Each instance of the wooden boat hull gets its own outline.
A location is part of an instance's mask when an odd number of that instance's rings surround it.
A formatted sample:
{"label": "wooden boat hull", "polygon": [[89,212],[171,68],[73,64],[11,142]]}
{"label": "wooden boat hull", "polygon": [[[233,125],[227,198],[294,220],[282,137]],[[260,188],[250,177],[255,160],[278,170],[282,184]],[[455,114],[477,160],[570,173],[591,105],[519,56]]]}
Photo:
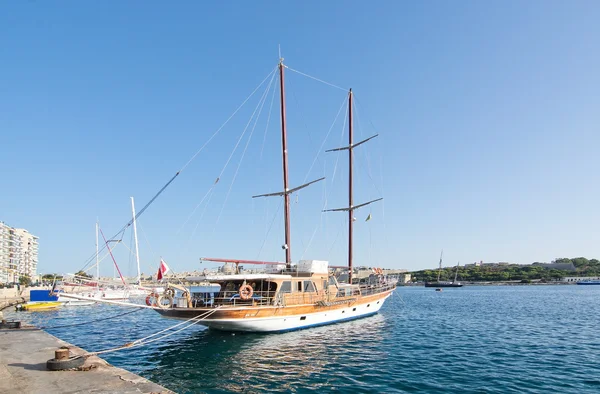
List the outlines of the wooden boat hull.
{"label": "wooden boat hull", "polygon": [[179,308],[155,309],[164,317],[188,320],[194,317],[210,311],[215,311],[205,319],[200,320],[198,324],[214,329],[226,331],[241,332],[283,332],[330,324],[366,317],[377,313],[385,301],[392,293],[393,289],[382,293],[362,297],[358,300],[350,300],[340,303],[331,303],[331,305],[317,305],[313,304],[288,306],[283,307],[271,306],[242,307],[217,309],[213,308]]}

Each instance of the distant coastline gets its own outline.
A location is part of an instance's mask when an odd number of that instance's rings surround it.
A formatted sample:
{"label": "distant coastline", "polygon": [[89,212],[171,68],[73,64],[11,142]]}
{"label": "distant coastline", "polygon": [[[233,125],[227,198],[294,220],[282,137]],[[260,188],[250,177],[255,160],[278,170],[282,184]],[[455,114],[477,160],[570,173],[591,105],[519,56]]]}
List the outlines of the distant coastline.
{"label": "distant coastline", "polygon": [[[586,278],[600,277],[600,261],[596,259],[589,259],[582,257],[575,258],[559,258],[550,263],[535,262],[527,265],[522,265],[505,262],[491,263],[480,262],[470,264],[460,267],[457,277],[460,282],[466,284],[565,284],[571,284]],[[455,267],[447,267],[440,269],[430,269],[410,272],[411,277],[410,281],[414,283],[429,282],[439,280],[452,280],[455,275]]]}

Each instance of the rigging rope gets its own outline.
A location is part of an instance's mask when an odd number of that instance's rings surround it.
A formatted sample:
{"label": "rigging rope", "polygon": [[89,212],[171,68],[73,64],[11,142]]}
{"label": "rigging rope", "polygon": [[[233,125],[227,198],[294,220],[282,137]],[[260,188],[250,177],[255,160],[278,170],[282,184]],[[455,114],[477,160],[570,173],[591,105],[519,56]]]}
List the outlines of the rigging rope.
{"label": "rigging rope", "polygon": [[193,231],[188,239],[188,243],[192,240],[200,224],[209,205],[213,195],[214,195],[214,189],[211,189],[209,197],[207,202],[205,205]]}
{"label": "rigging rope", "polygon": [[[268,116],[265,128],[265,133],[264,131],[262,146],[261,145],[260,160],[262,161],[264,147],[265,145],[267,132],[270,122],[273,106],[275,94],[277,90],[278,89],[273,89],[273,94],[272,92],[270,107]],[[279,74],[276,74],[275,85],[279,80]]]}
{"label": "rigging rope", "polygon": [[280,210],[283,204],[283,199],[280,199],[280,201],[277,210],[265,235],[265,237],[257,255],[257,260],[259,259],[269,234],[275,222],[275,220],[278,216]]}
{"label": "rigging rope", "polygon": [[213,184],[209,189],[207,192],[196,206],[188,217],[184,222],[180,229],[176,232],[176,235],[180,235],[179,234],[184,228],[188,222],[193,216],[196,211],[200,206],[206,198],[212,191],[215,187],[219,180],[219,178],[217,178]]}
{"label": "rigging rope", "polygon": [[[367,175],[371,181],[373,186],[377,191],[377,192],[381,194],[381,192],[374,180],[372,176],[372,170],[368,154],[365,153],[366,158],[365,160],[367,163]],[[354,107],[359,130],[362,130],[360,122],[359,112],[357,107],[355,104],[355,107]],[[360,155],[356,154],[355,156],[360,165],[362,160]]]}
{"label": "rigging rope", "polygon": [[[277,71],[278,67],[277,65],[260,83],[240,105],[236,109],[233,113],[202,146],[188,161],[154,196],[135,216],[136,221],[145,211],[158,197],[175,179],[180,173],[186,169],[189,165],[203,150],[221,131],[227,124],[266,81]],[[115,238],[121,234],[121,239],[124,232],[133,222],[134,218],[130,219],[125,226],[114,235],[111,239]],[[88,267],[88,266],[96,257],[97,253],[93,253],[86,261],[82,270]],[[106,247],[106,244],[102,249],[103,251]]]}
{"label": "rigging rope", "polygon": [[292,71],[309,78],[325,84],[338,89],[348,92],[349,89],[343,88],[334,84],[325,81],[307,74],[291,68],[287,66],[283,66],[291,71]]}
{"label": "rigging rope", "polygon": [[[122,281],[125,286],[126,284],[126,283],[117,264],[115,259],[109,246],[109,251],[112,259]],[[106,245],[107,243],[107,241],[101,229],[100,228],[100,232],[105,242]]]}
{"label": "rigging rope", "polygon": [[[239,162],[231,182],[229,188],[222,205],[221,209],[215,223],[214,231],[219,222],[224,209],[227,202],[245,156],[247,150],[250,143],[258,121],[262,112],[263,107],[267,97],[272,85],[275,75],[274,73],[270,82],[258,103],[255,109],[247,123],[240,138],[237,143],[232,154],[234,153],[246,132],[253,119],[255,114],[256,114],[255,121],[250,133]],[[258,109],[258,115],[256,113]]]}
{"label": "rigging rope", "polygon": [[[334,167],[334,169],[332,177],[331,184],[335,181],[340,155],[343,151],[338,151],[336,155],[336,159]],[[342,131],[340,137],[340,146],[344,145],[343,144],[343,138],[345,134],[346,124],[346,123],[348,116],[344,116],[344,122],[342,127]],[[334,189],[333,186],[326,198],[325,204],[323,208],[323,211],[327,206],[327,204],[330,196]],[[348,114],[348,106],[346,103],[346,114]]]}
{"label": "rigging rope", "polygon": [[337,120],[345,104],[347,105],[347,97],[344,97],[344,99],[341,104],[337,113],[326,135],[323,140],[311,165],[304,179],[303,184],[307,181],[308,177],[318,158],[320,153],[323,151],[323,148],[334,126],[337,122]]}
{"label": "rigging rope", "polygon": [[237,113],[245,104],[255,93],[264,83],[271,75],[277,71],[278,67],[277,65],[261,82],[243,102],[237,108],[233,113],[209,139],[192,157],[182,168],[180,172],[184,170],[197,156],[212,140],[225,126]]}

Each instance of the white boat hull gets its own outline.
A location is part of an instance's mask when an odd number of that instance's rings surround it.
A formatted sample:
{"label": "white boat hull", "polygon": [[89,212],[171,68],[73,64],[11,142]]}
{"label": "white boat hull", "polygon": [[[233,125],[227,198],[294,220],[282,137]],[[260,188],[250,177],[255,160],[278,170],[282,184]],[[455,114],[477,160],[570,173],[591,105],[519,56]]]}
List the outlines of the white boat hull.
{"label": "white boat hull", "polygon": [[216,330],[239,332],[283,332],[336,323],[365,317],[376,314],[380,309],[385,301],[392,293],[376,301],[371,301],[342,308],[320,312],[307,313],[295,315],[276,316],[261,318],[227,319],[211,319],[209,318],[201,320],[197,323]]}

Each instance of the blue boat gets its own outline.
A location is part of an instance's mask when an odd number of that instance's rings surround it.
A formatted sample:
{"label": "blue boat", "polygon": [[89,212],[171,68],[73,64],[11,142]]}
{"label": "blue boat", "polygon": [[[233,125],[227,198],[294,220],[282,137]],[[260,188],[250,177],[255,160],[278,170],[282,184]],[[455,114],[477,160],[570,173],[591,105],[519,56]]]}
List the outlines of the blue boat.
{"label": "blue boat", "polygon": [[600,285],[600,280],[598,279],[592,279],[594,280],[589,279],[591,280],[582,280],[575,283],[578,285]]}

